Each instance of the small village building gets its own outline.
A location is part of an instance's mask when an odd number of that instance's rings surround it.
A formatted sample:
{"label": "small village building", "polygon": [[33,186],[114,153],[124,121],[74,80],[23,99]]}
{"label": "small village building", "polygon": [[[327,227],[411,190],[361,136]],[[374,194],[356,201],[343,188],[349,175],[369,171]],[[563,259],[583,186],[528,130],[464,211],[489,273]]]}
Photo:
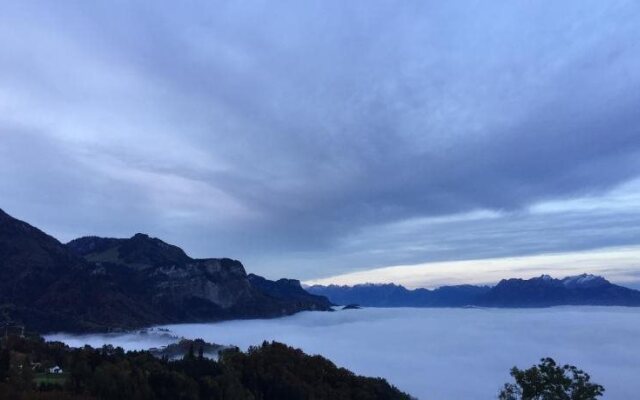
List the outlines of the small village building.
{"label": "small village building", "polygon": [[63,369],[58,366],[54,366],[54,367],[49,368],[49,373],[55,374],[59,374],[63,373]]}

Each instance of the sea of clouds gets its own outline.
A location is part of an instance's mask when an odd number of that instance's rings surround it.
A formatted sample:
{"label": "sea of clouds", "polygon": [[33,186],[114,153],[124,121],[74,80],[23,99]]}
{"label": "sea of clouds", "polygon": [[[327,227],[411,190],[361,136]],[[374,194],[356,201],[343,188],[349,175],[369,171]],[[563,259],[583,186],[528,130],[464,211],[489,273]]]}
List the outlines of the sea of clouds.
{"label": "sea of clouds", "polygon": [[163,346],[176,340],[173,335],[202,339],[222,344],[233,344],[243,348],[260,343],[264,340],[275,340],[300,348],[311,354],[321,354],[341,366],[363,375],[384,377],[399,388],[421,399],[495,399],[501,386],[510,379],[509,370],[512,366],[527,367],[537,362],[542,357],[550,356],[560,363],[574,364],[590,373],[593,381],[606,386],[605,400],[621,400],[633,398],[640,390],[640,345],[640,309],[617,307],[558,307],[543,309],[394,309],[374,308],[333,312],[306,312],[281,319],[232,321],[208,324],[186,324],[165,326],[171,333],[152,329],[145,333],[130,333],[118,335],[81,335],[54,334],[46,336],[48,340],[61,340],[72,346],[114,344],[129,350]]}

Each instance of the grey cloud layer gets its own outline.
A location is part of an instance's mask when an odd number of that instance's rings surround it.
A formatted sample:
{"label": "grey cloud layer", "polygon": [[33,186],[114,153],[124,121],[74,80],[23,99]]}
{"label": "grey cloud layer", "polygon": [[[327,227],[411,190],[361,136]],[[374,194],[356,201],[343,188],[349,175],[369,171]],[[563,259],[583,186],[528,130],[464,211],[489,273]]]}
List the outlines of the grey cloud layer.
{"label": "grey cloud layer", "polygon": [[[632,2],[500,3],[351,2],[211,3],[194,1],[179,5],[154,2],[112,2],[101,4],[73,2],[9,4],[0,17],[0,128],[1,206],[67,239],[78,234],[124,235],[144,230],[181,245],[195,255],[227,255],[248,260],[261,272],[309,277],[354,267],[449,256],[428,251],[409,256],[395,232],[366,244],[372,251],[355,254],[343,247],[358,232],[411,219],[455,214],[484,209],[522,216],[472,229],[498,229],[505,248],[524,253],[551,249],[535,239],[548,236],[545,217],[527,215],[527,207],[538,202],[603,193],[638,176],[640,143],[640,48],[639,7]],[[462,232],[456,224],[417,232],[422,246],[447,240],[460,257],[474,257],[496,244],[479,238],[474,249],[447,239]],[[564,239],[559,247],[578,248],[628,243],[608,227],[584,243]],[[521,244],[520,226],[527,231],[533,218],[540,232]],[[607,217],[612,226],[629,217],[625,212]],[[324,270],[322,256],[334,265]]]}

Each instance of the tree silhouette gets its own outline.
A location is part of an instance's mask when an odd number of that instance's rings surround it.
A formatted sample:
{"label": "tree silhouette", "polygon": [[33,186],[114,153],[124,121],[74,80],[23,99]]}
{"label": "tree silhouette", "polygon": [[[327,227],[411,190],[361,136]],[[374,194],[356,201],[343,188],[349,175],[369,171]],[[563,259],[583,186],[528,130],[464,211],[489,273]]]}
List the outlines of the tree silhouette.
{"label": "tree silhouette", "polygon": [[542,358],[541,363],[526,370],[521,370],[516,367],[511,368],[511,376],[515,379],[515,383],[506,383],[498,396],[500,400],[594,400],[601,396],[605,390],[601,385],[590,382],[590,375],[571,365],[558,366],[552,358]]}

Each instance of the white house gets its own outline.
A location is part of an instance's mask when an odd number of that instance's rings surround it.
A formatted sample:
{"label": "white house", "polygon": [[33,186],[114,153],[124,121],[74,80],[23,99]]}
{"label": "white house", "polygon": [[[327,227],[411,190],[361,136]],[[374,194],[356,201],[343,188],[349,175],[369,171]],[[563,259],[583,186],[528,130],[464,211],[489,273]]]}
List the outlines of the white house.
{"label": "white house", "polygon": [[63,369],[58,366],[53,366],[55,367],[49,368],[49,373],[55,374],[59,374],[63,373]]}

